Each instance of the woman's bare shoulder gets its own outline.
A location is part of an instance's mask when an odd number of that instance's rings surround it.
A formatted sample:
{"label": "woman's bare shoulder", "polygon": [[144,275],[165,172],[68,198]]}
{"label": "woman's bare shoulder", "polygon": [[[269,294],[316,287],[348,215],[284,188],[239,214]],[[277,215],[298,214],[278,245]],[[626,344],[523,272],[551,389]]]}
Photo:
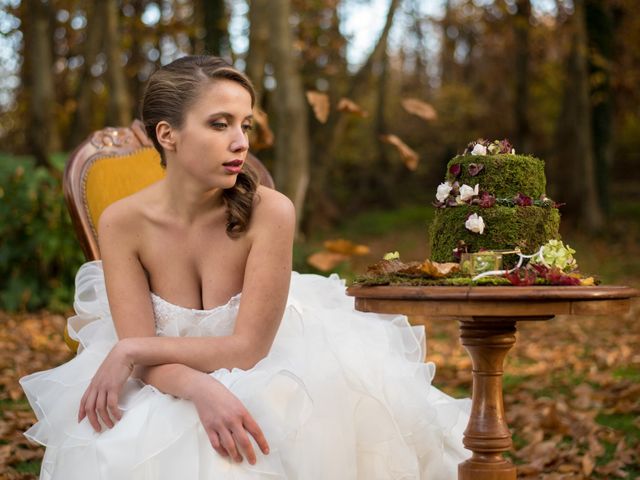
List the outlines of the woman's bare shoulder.
{"label": "woman's bare shoulder", "polygon": [[153,189],[148,188],[116,201],[108,206],[101,214],[98,224],[98,231],[100,238],[105,234],[110,236],[125,237],[135,234],[139,231],[145,220],[148,216],[149,206],[152,205],[151,199],[153,195]]}
{"label": "woman's bare shoulder", "polygon": [[259,185],[254,201],[253,210],[253,215],[257,223],[267,223],[275,221],[279,222],[295,222],[295,209],[293,204],[289,198],[283,194],[273,189]]}

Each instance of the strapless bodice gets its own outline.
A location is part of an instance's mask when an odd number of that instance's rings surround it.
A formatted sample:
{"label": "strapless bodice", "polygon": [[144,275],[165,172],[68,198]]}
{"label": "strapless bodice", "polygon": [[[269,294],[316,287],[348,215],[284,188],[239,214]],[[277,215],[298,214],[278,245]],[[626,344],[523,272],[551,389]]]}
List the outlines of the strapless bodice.
{"label": "strapless bodice", "polygon": [[240,293],[232,297],[226,304],[210,309],[203,310],[189,308],[173,304],[151,292],[151,297],[157,333],[160,336],[224,336],[232,334],[240,301]]}

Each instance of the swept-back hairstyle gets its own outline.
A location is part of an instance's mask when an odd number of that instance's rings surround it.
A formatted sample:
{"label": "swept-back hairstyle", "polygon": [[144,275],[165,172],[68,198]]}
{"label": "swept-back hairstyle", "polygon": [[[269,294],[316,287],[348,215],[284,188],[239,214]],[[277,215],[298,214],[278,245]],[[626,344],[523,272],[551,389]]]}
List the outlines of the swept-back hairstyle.
{"label": "swept-back hairstyle", "polygon": [[[160,154],[162,167],[166,167],[166,157],[156,135],[156,126],[161,121],[165,121],[175,128],[182,128],[187,110],[195,103],[203,88],[213,80],[229,80],[237,83],[248,91],[251,97],[251,106],[254,107],[255,93],[252,83],[246,76],[219,57],[202,55],[182,57],[160,68],[151,75],[147,84],[141,106],[141,116],[147,134]],[[231,237],[237,237],[247,230],[251,215],[253,202],[258,183],[256,173],[245,163],[242,172],[238,174],[236,184],[232,187],[223,191],[223,200],[227,209],[227,234]]]}

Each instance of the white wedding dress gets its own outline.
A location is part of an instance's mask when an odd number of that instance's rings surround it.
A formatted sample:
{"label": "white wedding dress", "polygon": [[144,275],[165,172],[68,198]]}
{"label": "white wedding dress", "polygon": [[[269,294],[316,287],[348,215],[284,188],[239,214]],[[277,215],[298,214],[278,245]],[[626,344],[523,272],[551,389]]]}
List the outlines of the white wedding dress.
{"label": "white wedding dress", "polygon": [[[435,366],[424,362],[424,328],[409,326],[406,317],[355,312],[352,299],[344,294],[344,283],[334,275],[330,277],[293,273],[285,314],[269,355],[249,370],[221,369],[211,373],[240,399],[262,428],[272,451],[267,455],[258,454],[257,464],[235,463],[214,452],[192,403],[163,393],[133,378],[126,383],[120,401],[124,415],[114,428],[95,433],[86,419],[77,423],[78,404],[92,377],[117,339],[110,315],[101,262],[84,263],[76,276],[75,315],[69,319],[69,331],[82,344],[76,357],[59,367],[24,377],[20,382],[39,421],[24,434],[30,439],[47,447],[39,478],[62,480],[205,480],[284,479],[295,480],[369,480],[396,479],[451,480],[457,477],[457,464],[471,455],[462,445],[462,433],[467,423],[470,401],[453,399],[431,386]],[[152,294],[157,333],[164,336],[224,336],[232,333],[241,295],[234,296],[224,305],[208,310],[195,310],[174,305]]]}

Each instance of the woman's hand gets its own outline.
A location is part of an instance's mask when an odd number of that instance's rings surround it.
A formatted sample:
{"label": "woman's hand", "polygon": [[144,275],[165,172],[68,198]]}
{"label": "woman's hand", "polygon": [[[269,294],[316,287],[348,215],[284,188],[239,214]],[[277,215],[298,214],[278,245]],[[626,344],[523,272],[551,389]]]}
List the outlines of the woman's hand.
{"label": "woman's hand", "polygon": [[100,366],[83,396],[80,402],[78,417],[78,422],[88,417],[90,424],[98,433],[102,430],[98,417],[110,428],[114,427],[115,421],[121,420],[122,414],[118,405],[119,396],[123,386],[133,371],[133,363],[129,360],[126,348],[123,341],[119,341],[112,349]]}
{"label": "woman's hand", "polygon": [[269,453],[269,446],[259,426],[238,398],[219,382],[206,374],[202,374],[193,385],[193,393],[190,397],[196,407],[198,414],[213,447],[222,456],[230,456],[234,461],[241,462],[245,457],[251,465],[256,464],[256,455],[247,434],[252,435],[260,449],[265,455]]}

